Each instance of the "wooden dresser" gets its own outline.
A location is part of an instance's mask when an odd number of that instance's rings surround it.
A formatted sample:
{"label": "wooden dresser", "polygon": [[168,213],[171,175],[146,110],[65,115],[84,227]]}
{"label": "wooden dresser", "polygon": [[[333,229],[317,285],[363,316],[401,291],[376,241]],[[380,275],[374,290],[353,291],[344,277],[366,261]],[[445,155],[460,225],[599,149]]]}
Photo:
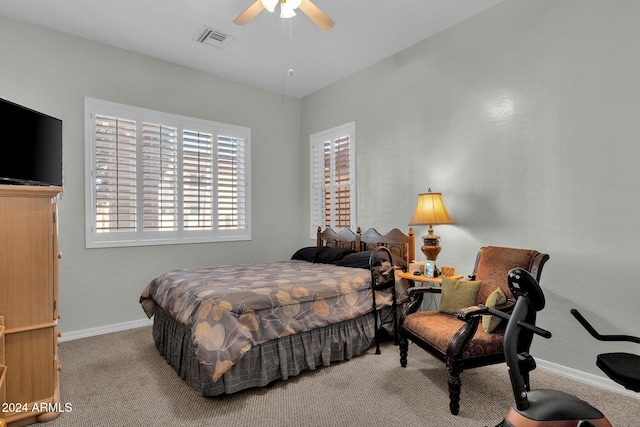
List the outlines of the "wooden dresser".
{"label": "wooden dresser", "polygon": [[17,427],[50,420],[59,415],[60,399],[57,320],[58,274],[57,202],[62,193],[62,187],[45,187],[0,185],[0,314],[4,319],[4,364],[6,371],[4,376],[5,420],[9,427]]}

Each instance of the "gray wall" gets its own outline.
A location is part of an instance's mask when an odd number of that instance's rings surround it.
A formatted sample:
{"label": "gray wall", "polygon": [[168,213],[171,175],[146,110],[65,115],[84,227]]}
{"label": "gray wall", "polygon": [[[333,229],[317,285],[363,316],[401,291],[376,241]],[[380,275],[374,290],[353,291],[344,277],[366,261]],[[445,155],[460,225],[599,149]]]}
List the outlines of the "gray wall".
{"label": "gray wall", "polygon": [[[138,302],[141,291],[152,278],[169,269],[205,265],[278,260],[288,257],[299,247],[300,240],[294,231],[306,228],[307,217],[300,217],[298,196],[305,188],[300,181],[300,101],[242,85],[126,51],[0,17],[0,96],[62,119],[64,139],[64,194],[59,206],[60,248],[63,254],[60,266],[59,282],[60,328],[63,333],[142,319],[144,315]],[[84,146],[83,101],[85,96],[219,122],[250,127],[252,131],[252,213],[253,241],[245,242],[104,249],[84,249]],[[273,203],[275,191],[279,202]]]}
{"label": "gray wall", "polygon": [[[597,374],[595,355],[612,347],[594,342],[568,312],[571,307],[577,307],[600,328],[610,333],[638,334],[637,319],[640,296],[635,277],[640,251],[638,168],[640,157],[640,59],[638,55],[640,3],[634,0],[606,2],[599,0],[508,0],[485,12],[302,100],[302,136],[354,120],[357,124],[358,222],[361,227],[377,226],[383,231],[395,226],[407,231],[418,193],[430,189],[441,192],[455,225],[435,226],[444,246],[438,265],[455,265],[461,274],[471,274],[478,246],[493,245],[532,248],[551,254],[541,279],[548,305],[539,317],[539,324],[554,331],[552,340],[536,339],[533,349],[538,358]],[[426,235],[426,227],[416,227],[416,236]],[[308,210],[307,194],[302,208]]]}

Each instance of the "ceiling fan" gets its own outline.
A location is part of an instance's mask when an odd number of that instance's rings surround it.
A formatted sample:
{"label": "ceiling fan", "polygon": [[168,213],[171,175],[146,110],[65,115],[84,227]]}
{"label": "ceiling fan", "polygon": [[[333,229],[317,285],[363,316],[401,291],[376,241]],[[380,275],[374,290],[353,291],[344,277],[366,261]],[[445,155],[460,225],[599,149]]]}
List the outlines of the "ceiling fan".
{"label": "ceiling fan", "polygon": [[276,5],[280,2],[281,18],[290,18],[296,15],[295,10],[297,7],[304,13],[317,25],[324,30],[330,29],[335,25],[334,21],[309,0],[254,0],[256,1],[237,17],[233,22],[239,25],[244,25],[252,19],[265,8],[270,12],[274,12]]}

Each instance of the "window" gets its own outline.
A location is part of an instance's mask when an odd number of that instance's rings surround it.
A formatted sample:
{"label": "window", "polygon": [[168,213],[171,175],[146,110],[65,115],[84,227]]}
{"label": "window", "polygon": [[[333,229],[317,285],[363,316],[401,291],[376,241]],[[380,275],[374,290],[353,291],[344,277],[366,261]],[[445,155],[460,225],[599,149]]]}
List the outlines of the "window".
{"label": "window", "polygon": [[337,230],[345,227],[356,228],[356,188],[355,147],[355,123],[351,122],[342,126],[311,135],[310,141],[311,145],[310,149],[311,193],[310,201],[311,223],[311,238],[315,238],[318,225],[322,228],[331,227]]}
{"label": "window", "polygon": [[180,116],[92,99],[85,98],[86,208],[86,244],[87,248],[122,246],[132,246],[251,239],[250,212],[250,129]]}

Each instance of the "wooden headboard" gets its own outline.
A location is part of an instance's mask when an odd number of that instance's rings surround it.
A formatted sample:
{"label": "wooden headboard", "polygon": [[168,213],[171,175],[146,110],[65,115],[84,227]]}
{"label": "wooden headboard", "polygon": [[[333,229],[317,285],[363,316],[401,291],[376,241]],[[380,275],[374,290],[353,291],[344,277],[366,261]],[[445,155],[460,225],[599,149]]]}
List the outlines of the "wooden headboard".
{"label": "wooden headboard", "polygon": [[329,227],[322,231],[320,227],[317,228],[317,246],[338,247],[350,249],[357,251],[360,251],[360,241],[359,239],[360,229],[355,233],[348,228],[344,228],[337,234],[333,229]]}
{"label": "wooden headboard", "polygon": [[339,247],[351,249],[355,251],[371,251],[380,246],[384,246],[388,248],[391,253],[404,259],[407,263],[412,262],[415,258],[415,238],[413,228],[410,228],[408,236],[396,228],[383,235],[373,228],[367,229],[363,234],[359,226],[355,233],[348,228],[343,229],[337,233],[330,227],[323,230],[318,226],[317,233],[317,246]]}

